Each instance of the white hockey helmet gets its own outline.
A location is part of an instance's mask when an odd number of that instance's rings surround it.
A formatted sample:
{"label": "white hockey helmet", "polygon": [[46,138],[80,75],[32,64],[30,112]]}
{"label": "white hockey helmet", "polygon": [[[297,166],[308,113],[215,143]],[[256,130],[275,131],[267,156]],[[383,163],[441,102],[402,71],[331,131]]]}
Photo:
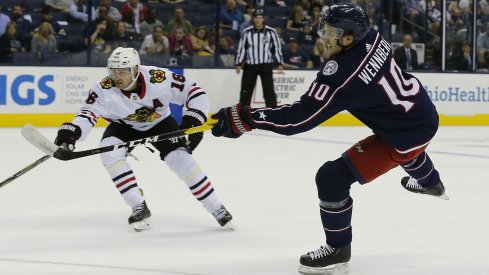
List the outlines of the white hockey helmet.
{"label": "white hockey helmet", "polygon": [[130,85],[126,89],[133,85],[137,79],[139,75],[140,71],[140,60],[138,52],[133,48],[128,48],[118,47],[113,51],[108,59],[107,69],[110,77],[113,78],[112,69],[120,69],[129,68],[131,73],[132,81]]}

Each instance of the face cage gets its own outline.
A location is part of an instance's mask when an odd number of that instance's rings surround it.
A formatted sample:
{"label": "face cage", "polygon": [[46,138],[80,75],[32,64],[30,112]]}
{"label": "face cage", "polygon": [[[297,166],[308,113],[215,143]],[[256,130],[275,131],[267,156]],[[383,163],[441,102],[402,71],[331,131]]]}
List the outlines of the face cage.
{"label": "face cage", "polygon": [[[329,37],[328,36],[337,40],[339,40],[344,34],[344,30],[340,28],[335,27],[328,24],[327,23],[324,19],[321,19],[318,25],[318,29],[317,33],[320,38],[327,37]],[[328,27],[330,28],[334,28],[336,32],[334,33],[329,33],[328,31]]]}

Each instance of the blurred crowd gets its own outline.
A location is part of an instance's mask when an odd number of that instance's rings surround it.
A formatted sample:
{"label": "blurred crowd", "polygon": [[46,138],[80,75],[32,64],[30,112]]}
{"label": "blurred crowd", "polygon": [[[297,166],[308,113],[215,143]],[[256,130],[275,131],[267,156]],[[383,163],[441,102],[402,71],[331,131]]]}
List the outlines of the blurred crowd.
{"label": "blurred crowd", "polygon": [[[219,0],[221,9],[217,10],[215,0],[156,0],[152,1],[134,0],[92,0],[93,7],[88,11],[86,0],[3,0],[0,5],[0,63],[19,65],[39,64],[52,65],[85,65],[92,56],[91,65],[104,65],[107,55],[118,46],[133,47],[139,50],[143,61],[152,62],[160,66],[234,67],[237,46],[243,29],[251,25],[252,12],[258,7],[265,9],[266,25],[274,27],[280,38],[286,68],[314,69],[320,66],[323,60],[322,53],[325,47],[316,34],[320,14],[334,4],[344,2],[354,2],[362,6],[369,15],[372,27],[383,34],[398,50],[396,60],[409,70],[440,70],[442,66],[442,47],[445,47],[445,65],[447,70],[471,71],[473,67],[480,71],[486,71],[489,67],[489,3],[485,0],[477,0],[475,12],[473,0],[460,0],[446,1],[446,22],[442,24],[443,0],[360,0],[356,1],[312,0]],[[446,43],[442,45],[442,29],[446,28]],[[221,19],[218,27],[215,22],[217,13]],[[474,44],[477,52],[472,54]]]}

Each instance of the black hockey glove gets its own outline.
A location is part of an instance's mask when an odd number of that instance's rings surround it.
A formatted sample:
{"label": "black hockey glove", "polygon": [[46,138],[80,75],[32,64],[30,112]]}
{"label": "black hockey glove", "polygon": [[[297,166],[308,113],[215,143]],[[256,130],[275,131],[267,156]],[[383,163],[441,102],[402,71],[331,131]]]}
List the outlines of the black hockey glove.
{"label": "black hockey glove", "polygon": [[216,124],[212,129],[212,134],[217,137],[238,138],[244,133],[256,128],[251,115],[250,106],[242,106],[240,102],[237,104],[230,107],[221,108],[218,113],[214,114],[211,118],[219,120]]}
{"label": "black hockey glove", "polygon": [[71,123],[65,123],[63,124],[62,124],[58,131],[57,137],[56,138],[54,142],[57,145],[62,147],[67,150],[73,151],[74,150],[76,141],[80,138],[81,134],[81,130],[79,126]]}
{"label": "black hockey glove", "polygon": [[[193,152],[202,140],[204,135],[204,132],[200,132],[198,133],[191,134],[187,136],[187,145],[190,152]],[[198,119],[197,118],[190,115],[184,115],[182,118],[182,122],[180,126],[181,129],[186,129],[202,125],[202,122]],[[205,119],[205,117],[202,118]]]}

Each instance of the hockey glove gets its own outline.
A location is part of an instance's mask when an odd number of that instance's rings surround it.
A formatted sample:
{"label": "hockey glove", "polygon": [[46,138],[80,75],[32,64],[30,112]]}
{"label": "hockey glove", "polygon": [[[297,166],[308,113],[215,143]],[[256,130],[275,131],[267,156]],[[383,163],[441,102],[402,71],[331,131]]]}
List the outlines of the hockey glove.
{"label": "hockey glove", "polygon": [[74,150],[76,141],[80,138],[81,134],[81,128],[77,125],[70,123],[65,123],[63,124],[62,124],[58,131],[57,137],[56,138],[54,142],[57,145],[62,147],[67,150],[73,151]]}
{"label": "hockey glove", "polygon": [[217,137],[238,138],[244,133],[256,128],[254,124],[249,106],[242,106],[240,102],[237,104],[230,107],[221,108],[218,113],[214,114],[211,118],[219,120],[216,124],[212,129],[212,134]]}
{"label": "hockey glove", "polygon": [[[191,134],[187,136],[187,145],[190,152],[193,152],[202,140],[204,135],[204,132],[200,132],[198,133]],[[180,126],[181,129],[186,129],[202,125],[202,122],[198,119],[190,115],[184,115],[182,118],[182,122]]]}

